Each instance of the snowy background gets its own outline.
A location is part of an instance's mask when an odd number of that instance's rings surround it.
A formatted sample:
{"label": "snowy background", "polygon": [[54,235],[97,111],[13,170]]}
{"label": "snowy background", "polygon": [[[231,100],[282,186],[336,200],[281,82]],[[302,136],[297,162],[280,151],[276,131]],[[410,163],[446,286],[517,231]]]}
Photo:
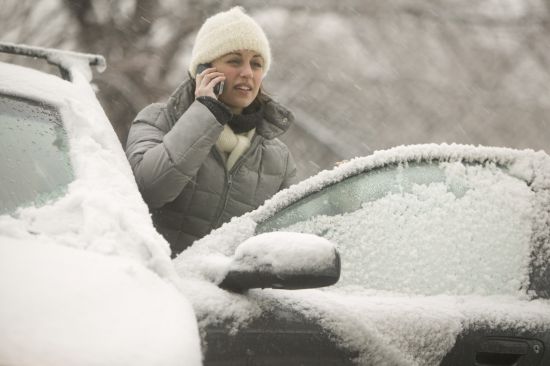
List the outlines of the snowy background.
{"label": "snowy background", "polygon": [[1,0],[0,29],[2,40],[81,51],[102,53],[107,58],[108,70],[97,78],[101,100],[121,141],[125,141],[129,124],[137,112],[148,103],[166,98],[184,76],[191,44],[196,31],[206,17],[237,4],[244,5],[266,30],[274,52],[274,65],[265,82],[266,90],[295,112],[298,122],[285,137],[298,161],[301,179],[331,166],[335,162],[397,145],[428,142],[453,142],[549,150],[550,133],[547,124],[550,106],[550,54],[549,39],[550,29],[549,0],[437,0],[428,2],[407,0],[336,1],[320,0],[287,1],[159,0],[40,0]]}

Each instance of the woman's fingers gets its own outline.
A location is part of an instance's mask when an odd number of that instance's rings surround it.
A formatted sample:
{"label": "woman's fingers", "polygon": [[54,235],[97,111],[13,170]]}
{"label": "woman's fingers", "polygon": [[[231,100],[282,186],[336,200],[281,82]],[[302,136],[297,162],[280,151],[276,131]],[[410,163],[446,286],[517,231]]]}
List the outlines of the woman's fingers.
{"label": "woman's fingers", "polygon": [[196,97],[203,96],[210,96],[215,98],[217,97],[213,90],[215,86],[221,81],[225,80],[225,76],[222,72],[217,72],[215,68],[208,68],[201,73],[196,75],[196,86],[195,95]]}
{"label": "woman's fingers", "polygon": [[211,81],[207,84],[207,88],[212,89],[220,82],[225,80],[225,76],[222,74],[218,76],[210,80]]}
{"label": "woman's fingers", "polygon": [[224,74],[219,72],[212,72],[202,77],[201,84],[206,85],[208,85],[211,81],[212,80],[219,77],[224,77]]}
{"label": "woman's fingers", "polygon": [[201,84],[203,82],[201,81],[206,81],[207,84],[208,82],[208,80],[213,77],[212,74],[221,74],[217,72],[215,68],[209,68],[198,74],[197,75],[197,84]]}

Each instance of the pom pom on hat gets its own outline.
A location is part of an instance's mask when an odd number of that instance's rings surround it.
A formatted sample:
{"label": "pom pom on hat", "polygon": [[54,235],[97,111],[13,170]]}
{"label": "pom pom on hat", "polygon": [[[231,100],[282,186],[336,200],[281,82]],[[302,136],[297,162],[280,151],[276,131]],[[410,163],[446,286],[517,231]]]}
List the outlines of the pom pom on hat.
{"label": "pom pom on hat", "polygon": [[228,53],[239,50],[251,50],[259,53],[264,58],[264,64],[263,75],[265,76],[269,69],[271,61],[271,53],[268,40],[263,30],[250,16],[245,13],[243,8],[236,6],[227,11],[218,13],[208,18],[204,23],[198,32],[196,38],[192,51],[191,60],[189,67],[190,74],[195,77],[197,66],[202,63],[209,63],[222,56]]}

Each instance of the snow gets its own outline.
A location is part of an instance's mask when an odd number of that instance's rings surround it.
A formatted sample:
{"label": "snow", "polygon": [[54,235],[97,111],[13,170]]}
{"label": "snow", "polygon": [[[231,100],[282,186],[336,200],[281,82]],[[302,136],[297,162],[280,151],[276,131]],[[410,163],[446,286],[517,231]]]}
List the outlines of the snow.
{"label": "snow", "polygon": [[93,91],[83,76],[76,72],[73,84],[53,76],[11,65],[1,64],[0,92],[29,96],[59,108],[70,140],[70,156],[76,179],[69,185],[67,194],[60,199],[42,207],[31,207],[20,209],[15,216],[0,215],[0,235],[14,236],[22,240],[51,240],[63,245],[109,254],[129,256],[137,259],[154,271],[167,275],[173,273],[168,244],[153,228],[147,207],[141,198],[121,146]]}
{"label": "snow", "polygon": [[[265,202],[263,206],[250,214],[251,218],[258,222],[265,220],[277,211],[306,195],[318,191],[324,187],[356,174],[361,171],[373,169],[388,164],[395,164],[406,161],[452,161],[462,157],[465,162],[484,161],[492,161],[498,165],[508,165],[512,162],[521,165],[523,161],[527,169],[532,170],[533,161],[545,165],[546,169],[550,169],[550,159],[543,151],[535,152],[531,150],[517,150],[505,148],[475,146],[452,144],[426,144],[420,145],[399,146],[388,150],[375,151],[372,155],[355,158],[330,170],[325,170],[310,178],[300,182],[291,189],[284,190]],[[541,167],[538,171],[543,174],[540,179],[548,180],[550,174]]]}
{"label": "snow", "polygon": [[410,192],[391,193],[379,199],[364,203],[361,209],[350,213],[331,216],[321,215],[284,228],[283,230],[317,234],[337,243],[342,257],[343,271],[339,286],[366,284],[371,288],[409,293],[436,294],[448,293],[457,294],[515,294],[528,287],[529,274],[530,244],[532,228],[534,194],[524,182],[508,175],[495,167],[464,166],[460,163],[443,163],[449,185],[458,185],[461,190],[457,192],[448,191],[446,183],[438,182],[427,185],[413,185]]}
{"label": "snow", "polygon": [[169,244],[154,229],[146,204],[142,200],[122,148],[85,75],[75,69],[73,83],[31,69],[0,63],[0,92],[38,100],[57,108],[61,115],[70,141],[69,152],[75,178],[69,185],[65,196],[39,207],[23,207],[11,215],[0,215],[0,270],[3,274],[0,286],[0,297],[7,300],[0,305],[1,329],[0,334],[0,364],[28,364],[147,365],[154,364],[177,365],[199,365],[201,356],[197,326],[193,311],[179,290],[177,276],[170,258]]}
{"label": "snow", "polygon": [[307,234],[301,234],[294,232],[274,232],[261,234],[248,239],[238,246],[233,257],[233,264],[237,264],[240,270],[260,271],[264,268],[269,268],[269,270],[280,275],[284,274],[303,273],[313,273],[320,268],[330,268],[334,262],[335,246],[328,240],[315,235]]}
{"label": "snow", "polygon": [[452,347],[461,331],[468,328],[472,329],[499,324],[504,328],[538,330],[550,327],[550,303],[546,300],[525,301],[509,296],[414,296],[370,290],[340,291],[324,291],[308,290],[289,292],[271,290],[266,292],[275,297],[282,303],[299,309],[310,318],[316,320],[326,329],[333,333],[341,345],[359,352],[359,365],[438,365],[443,357]]}
{"label": "snow", "polygon": [[[543,152],[502,148],[428,144],[413,146],[402,146],[353,160],[301,182],[279,193],[256,210],[233,220],[199,241],[178,256],[174,261],[184,291],[192,302],[200,325],[226,323],[236,332],[264,312],[287,307],[301,312],[327,330],[339,345],[358,353],[358,364],[395,365],[438,365],[462,331],[486,326],[535,331],[550,329],[550,302],[529,291],[529,252],[535,248],[540,257],[535,260],[543,269],[549,263],[548,212],[550,205],[550,158]],[[427,184],[417,184],[367,202],[357,210],[298,224],[317,226],[307,232],[328,230],[324,237],[336,242],[338,236],[346,239],[338,244],[342,258],[342,284],[320,290],[251,290],[244,294],[229,293],[213,286],[222,280],[232,256],[241,250],[239,245],[254,237],[257,225],[289,205],[345,178],[390,164],[412,164],[416,162],[429,162],[447,172],[443,180]],[[361,245],[350,245],[359,231],[367,231]],[[276,246],[291,244],[284,232]],[[483,170],[457,161],[484,164],[487,170]],[[441,246],[427,246],[429,234]],[[408,221],[401,216],[405,209],[413,211]],[[472,239],[465,243],[457,239],[469,233]],[[448,190],[443,184],[447,180],[452,189]],[[360,275],[355,280],[349,273]],[[205,280],[213,283],[202,287]],[[400,235],[407,239],[398,241]]]}
{"label": "snow", "polygon": [[0,258],[4,259],[0,268],[0,296],[3,300],[0,309],[0,365],[197,365],[201,362],[196,323],[193,312],[189,304],[174,287],[137,262],[120,257],[108,257],[51,243],[28,242],[23,245],[18,241],[2,239],[0,246]]}

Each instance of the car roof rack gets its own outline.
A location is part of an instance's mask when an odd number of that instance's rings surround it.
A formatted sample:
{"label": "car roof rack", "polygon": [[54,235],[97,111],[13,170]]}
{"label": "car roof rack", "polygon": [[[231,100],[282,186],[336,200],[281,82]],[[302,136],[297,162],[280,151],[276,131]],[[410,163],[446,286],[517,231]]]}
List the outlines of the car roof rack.
{"label": "car roof rack", "polygon": [[100,73],[106,69],[106,59],[101,55],[84,53],[48,48],[3,42],[0,42],[0,53],[5,53],[45,59],[48,63],[58,67],[62,78],[69,81],[73,81],[73,76],[71,70],[73,66],[77,65],[81,67],[85,65],[88,69],[84,71],[91,80],[91,66],[95,66]]}

